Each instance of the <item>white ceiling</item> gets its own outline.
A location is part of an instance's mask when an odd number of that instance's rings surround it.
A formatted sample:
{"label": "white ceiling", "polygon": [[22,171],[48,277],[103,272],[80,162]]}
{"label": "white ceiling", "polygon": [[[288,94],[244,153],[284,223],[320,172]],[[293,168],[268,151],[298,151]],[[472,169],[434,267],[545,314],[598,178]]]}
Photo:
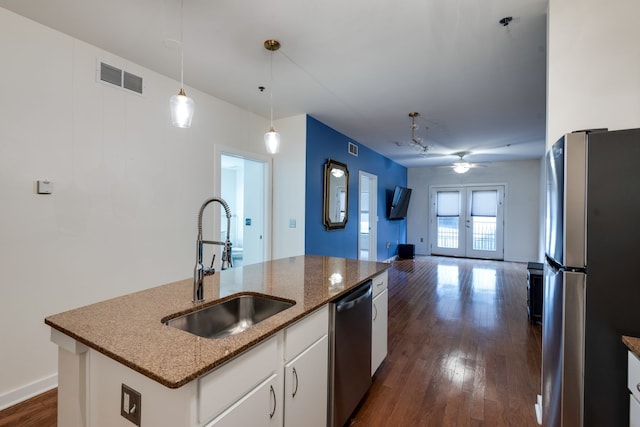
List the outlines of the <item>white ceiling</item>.
{"label": "white ceiling", "polygon": [[[358,142],[408,167],[445,164],[456,160],[455,152],[470,150],[469,161],[501,161],[542,157],[545,144],[546,0],[331,0],[317,1],[285,0],[184,0],[184,83],[267,118],[269,114],[269,52],[262,47],[265,39],[275,38],[283,45],[273,56],[274,119],[307,113]],[[0,6],[111,52],[179,81],[180,77],[180,50],[168,40],[180,38],[180,0],[0,0]],[[410,111],[420,112],[417,135],[431,148],[425,158],[405,144],[410,140]],[[498,21],[505,16],[513,16],[510,26],[501,26]],[[265,92],[259,92],[258,86],[268,86]]]}

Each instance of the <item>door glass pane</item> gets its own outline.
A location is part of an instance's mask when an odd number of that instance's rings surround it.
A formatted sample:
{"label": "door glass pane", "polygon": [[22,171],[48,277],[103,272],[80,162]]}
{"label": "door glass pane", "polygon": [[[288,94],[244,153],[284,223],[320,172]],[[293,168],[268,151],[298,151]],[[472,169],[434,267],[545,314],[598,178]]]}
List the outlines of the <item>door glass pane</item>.
{"label": "door glass pane", "polygon": [[459,234],[461,206],[461,199],[459,191],[438,191],[436,198],[437,240],[437,246],[441,248],[457,249],[459,246]]}
{"label": "door glass pane", "polygon": [[454,249],[459,247],[459,217],[437,217],[437,246],[443,248],[452,248]]}
{"label": "door glass pane", "polygon": [[473,235],[472,240],[473,250],[477,250],[496,251],[496,217],[488,217],[472,216],[473,230]]}

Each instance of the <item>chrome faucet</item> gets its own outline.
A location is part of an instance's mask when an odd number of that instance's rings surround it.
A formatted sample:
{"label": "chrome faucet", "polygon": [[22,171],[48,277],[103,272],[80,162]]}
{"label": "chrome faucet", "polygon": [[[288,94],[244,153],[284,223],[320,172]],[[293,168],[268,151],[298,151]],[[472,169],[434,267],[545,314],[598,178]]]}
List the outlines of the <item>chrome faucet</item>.
{"label": "chrome faucet", "polygon": [[[214,197],[205,201],[200,208],[198,218],[198,229],[196,255],[196,262],[194,270],[193,302],[204,302],[203,289],[203,279],[205,275],[211,275],[216,272],[213,266],[215,258],[215,252],[210,267],[206,268],[203,264],[203,245],[207,244],[223,246],[224,248],[222,253],[221,266],[222,270],[232,267],[231,252],[231,243],[229,238],[231,214],[227,202],[220,198]],[[212,202],[217,202],[221,204],[225,210],[227,222],[226,231],[226,238],[225,242],[209,240],[203,240],[202,233],[202,220],[204,209]]]}

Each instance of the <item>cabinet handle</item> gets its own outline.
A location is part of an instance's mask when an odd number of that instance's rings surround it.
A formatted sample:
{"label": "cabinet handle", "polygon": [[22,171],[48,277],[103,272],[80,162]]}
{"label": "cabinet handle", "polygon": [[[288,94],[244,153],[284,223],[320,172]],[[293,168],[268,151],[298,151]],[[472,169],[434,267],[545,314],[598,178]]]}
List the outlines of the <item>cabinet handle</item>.
{"label": "cabinet handle", "polygon": [[377,319],[377,307],[374,302],[373,306],[374,312],[373,322],[374,321]]}
{"label": "cabinet handle", "polygon": [[274,401],[273,409],[270,413],[270,418],[273,418],[274,414],[275,414],[276,410],[277,403],[276,396],[273,386],[271,384],[270,388],[270,392],[273,397],[273,403]]}
{"label": "cabinet handle", "polygon": [[636,386],[637,389],[640,393],[640,384],[639,382]]}
{"label": "cabinet handle", "polygon": [[377,287],[383,286],[384,284],[384,283],[382,280],[381,282],[376,284]]}
{"label": "cabinet handle", "polygon": [[293,374],[295,381],[295,386],[294,390],[292,394],[292,397],[295,397],[296,393],[297,395],[298,387],[298,375],[296,370],[294,366],[293,370]]}

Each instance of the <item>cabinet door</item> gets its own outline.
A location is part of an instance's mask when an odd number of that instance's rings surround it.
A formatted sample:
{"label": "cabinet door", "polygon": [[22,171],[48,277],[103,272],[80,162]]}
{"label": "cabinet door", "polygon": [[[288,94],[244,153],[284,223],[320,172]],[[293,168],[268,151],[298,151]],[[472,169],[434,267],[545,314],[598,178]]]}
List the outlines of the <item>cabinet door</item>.
{"label": "cabinet door", "polygon": [[629,427],[640,427],[640,405],[634,396],[630,394],[629,401],[629,412],[630,420]]}
{"label": "cabinet door", "polygon": [[386,357],[387,353],[388,303],[388,291],[386,288],[374,298],[372,302],[372,352],[371,375],[373,376],[375,372]]}
{"label": "cabinet door", "polygon": [[285,403],[284,426],[289,427],[303,426],[308,427],[326,427],[327,423],[328,377],[328,336],[326,335],[305,350],[297,357],[285,365]]}
{"label": "cabinet door", "polygon": [[279,401],[280,395],[280,388],[278,384],[278,374],[274,374],[255,388],[225,411],[219,416],[206,425],[206,427],[236,427],[240,426],[263,427],[273,427],[282,425],[282,410],[283,404]]}

